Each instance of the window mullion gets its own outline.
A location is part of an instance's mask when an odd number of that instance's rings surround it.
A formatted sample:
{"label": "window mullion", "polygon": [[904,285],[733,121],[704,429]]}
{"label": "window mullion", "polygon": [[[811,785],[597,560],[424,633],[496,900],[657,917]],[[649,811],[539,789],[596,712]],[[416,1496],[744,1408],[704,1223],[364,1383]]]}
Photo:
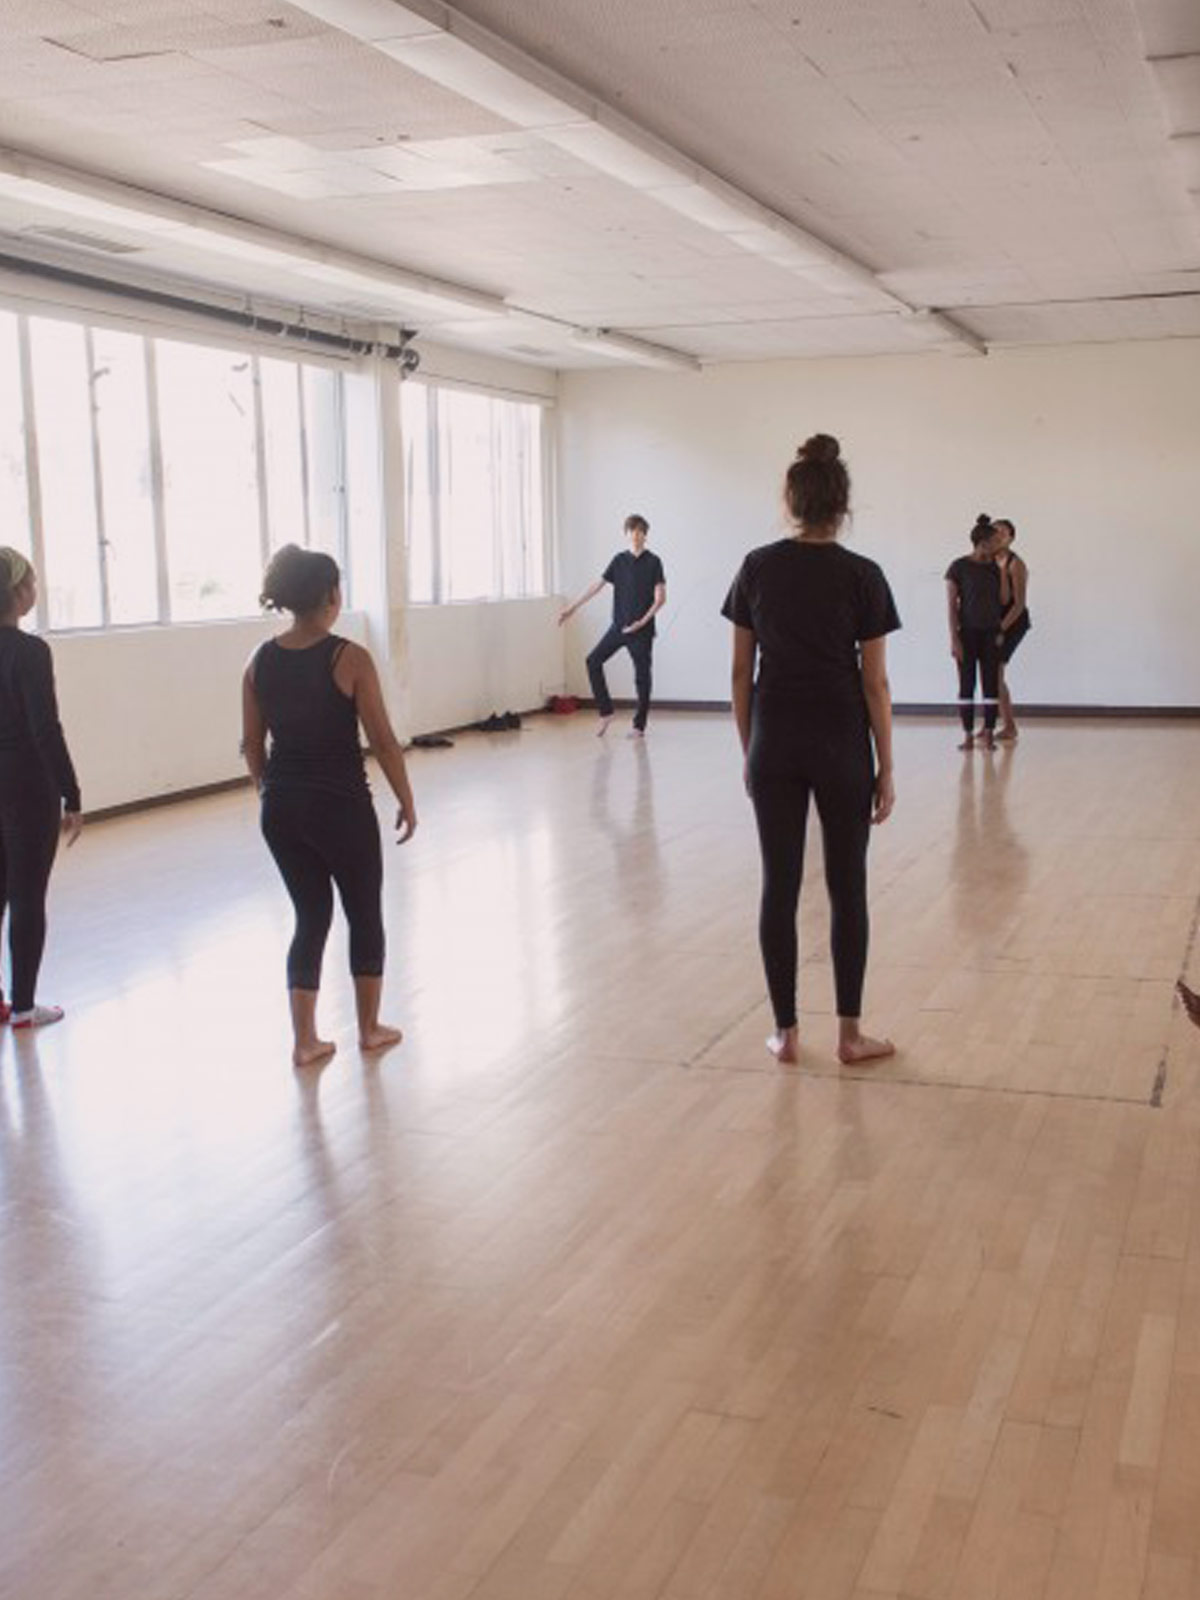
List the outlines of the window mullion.
{"label": "window mullion", "polygon": [[48,621],[48,587],[45,580],[42,498],[34,404],[32,362],[28,319],[21,315],[18,319],[18,344],[20,360],[26,467],[27,495],[30,535],[30,558],[40,578],[34,619],[40,629],[45,629]]}
{"label": "window mullion", "polygon": [[431,522],[431,544],[432,589],[435,603],[446,603],[447,596],[443,591],[444,568],[442,549],[440,411],[437,386],[429,386],[427,441],[427,454],[430,490]]}
{"label": "window mullion", "polygon": [[93,490],[95,499],[97,546],[97,558],[99,566],[101,613],[101,627],[111,626],[112,609],[109,588],[109,569],[103,486],[103,471],[100,448],[98,412],[97,377],[93,329],[88,325],[85,329],[85,353],[88,387]]}
{"label": "window mullion", "polygon": [[170,594],[169,561],[165,513],[165,487],[159,406],[156,351],[153,338],[144,339],[151,489],[157,585],[157,620],[161,625],[170,621]]}
{"label": "window mullion", "polygon": [[270,530],[270,498],[268,482],[265,421],[265,409],[263,397],[260,362],[255,354],[252,358],[252,387],[256,448],[256,469],[258,496],[260,565],[264,570],[270,558],[271,547]]}
{"label": "window mullion", "polygon": [[311,502],[312,484],[311,480],[307,409],[302,367],[296,363],[295,368],[298,402],[298,415],[300,435],[300,461],[303,513],[304,521],[302,543],[305,549],[311,548],[313,520]]}

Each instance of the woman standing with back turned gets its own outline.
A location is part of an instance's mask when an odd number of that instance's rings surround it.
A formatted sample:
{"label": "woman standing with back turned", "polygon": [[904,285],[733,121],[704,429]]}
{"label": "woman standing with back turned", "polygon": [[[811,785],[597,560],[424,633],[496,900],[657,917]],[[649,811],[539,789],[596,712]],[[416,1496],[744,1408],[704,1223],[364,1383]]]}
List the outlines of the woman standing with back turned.
{"label": "woman standing with back turned", "polygon": [[35,991],[46,935],[46,894],[60,832],[73,845],[82,827],[80,790],[58,717],[51,652],[44,640],[21,631],[18,623],[36,603],[36,574],[28,559],[12,548],[0,547],[0,919],[7,903],[10,918],[11,1006],[0,996],[0,1021],[11,1019],[14,1030],[41,1027],[63,1019],[62,1007],[35,1004]]}
{"label": "woman standing with back turned", "polygon": [[262,831],[295,906],[295,933],[288,953],[287,977],[294,1035],[293,1064],[306,1067],[333,1055],[336,1046],[316,1034],[316,1006],[324,948],[331,923],[335,883],[348,921],[360,1048],[379,1051],[399,1042],[402,1033],[379,1022],[385,942],[381,908],[382,864],[379,827],[367,783],[358,732],[360,720],[398,803],[396,826],[402,844],[416,827],[416,813],[401,749],[390,724],[373,660],[366,649],[331,632],[341,609],[340,570],[331,556],[289,545],[279,550],[266,569],[261,600],[268,608],[293,612],[293,624],[254,652],[243,679],[243,755],[262,798]]}
{"label": "woman standing with back turned", "polygon": [[815,801],[823,835],[826,879],[831,907],[831,944],[838,1015],[837,1057],[847,1066],[893,1054],[893,1044],[862,1034],[859,1022],[868,943],[866,859],[871,824],[884,822],[894,805],[890,695],[886,671],[886,635],[901,626],[887,582],[877,564],[838,545],[838,533],[849,511],[849,479],[836,438],[817,433],[800,448],[786,475],[785,500],[794,533],[747,555],[722,609],[734,626],[732,692],[734,713],[745,760],[745,782],[755,809],[763,867],[759,938],[777,1030],[767,1045],[782,1063],[798,1060],[796,993],[798,950],[796,925],[810,795]]}

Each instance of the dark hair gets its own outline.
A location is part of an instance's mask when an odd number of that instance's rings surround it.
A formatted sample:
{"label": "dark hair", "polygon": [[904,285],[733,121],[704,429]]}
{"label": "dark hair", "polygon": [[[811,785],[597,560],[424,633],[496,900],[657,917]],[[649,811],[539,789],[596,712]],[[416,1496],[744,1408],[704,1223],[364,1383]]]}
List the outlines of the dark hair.
{"label": "dark hair", "polygon": [[1016,532],[1014,523],[1008,518],[997,518],[993,520],[993,526],[998,527],[1002,526],[1008,529],[1010,537],[1010,541],[1015,540]]}
{"label": "dark hair", "polygon": [[970,534],[972,545],[977,546],[985,542],[992,537],[994,529],[992,520],[988,514],[982,513],[977,517]]}
{"label": "dark hair", "polygon": [[328,603],[334,590],[340,586],[340,570],[336,561],[324,552],[307,551],[294,544],[287,544],[280,548],[271,559],[264,574],[260,605],[273,610],[287,610],[298,616],[310,614]]}
{"label": "dark hair", "polygon": [[634,513],[626,517],[624,526],[626,531],[630,531],[636,528],[641,530],[644,534],[648,534],[649,530],[649,524],[646,518],[640,514]]}
{"label": "dark hair", "polygon": [[850,481],[848,472],[840,457],[840,448],[837,438],[818,432],[797,449],[796,458],[788,468],[785,485],[785,500],[789,513],[797,523],[821,527],[842,520],[849,510]]}

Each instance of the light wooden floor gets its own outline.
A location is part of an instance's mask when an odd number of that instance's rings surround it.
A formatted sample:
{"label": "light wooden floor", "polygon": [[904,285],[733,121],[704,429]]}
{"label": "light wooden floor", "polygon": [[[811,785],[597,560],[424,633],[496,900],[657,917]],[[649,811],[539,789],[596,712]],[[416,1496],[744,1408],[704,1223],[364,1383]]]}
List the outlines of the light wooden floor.
{"label": "light wooden floor", "polygon": [[340,936],[331,950],[324,1018],[343,1048],[327,1070],[298,1077],[289,1069],[281,966],[290,918],[245,793],[97,825],[58,870],[43,998],[71,1007],[64,1026],[0,1045],[0,1594],[7,1600],[984,1600],[1180,1600],[1200,1594],[1200,1040],[1172,1006],[1171,983],[1193,963],[1200,879],[1200,729],[1188,724],[1031,724],[1018,750],[963,759],[951,727],[911,722],[899,730],[899,807],[873,849],[874,942],[866,1020],[894,1033],[902,1053],[869,1076],[839,1073],[833,1060],[824,896],[816,872],[802,921],[806,1058],[784,1073],[761,1050],[768,1023],[754,937],[758,862],[730,729],[722,717],[661,715],[646,746],[592,739],[590,719],[551,719],[412,759],[423,824],[413,844],[388,853],[389,1009],[410,1037],[375,1065],[354,1051]]}

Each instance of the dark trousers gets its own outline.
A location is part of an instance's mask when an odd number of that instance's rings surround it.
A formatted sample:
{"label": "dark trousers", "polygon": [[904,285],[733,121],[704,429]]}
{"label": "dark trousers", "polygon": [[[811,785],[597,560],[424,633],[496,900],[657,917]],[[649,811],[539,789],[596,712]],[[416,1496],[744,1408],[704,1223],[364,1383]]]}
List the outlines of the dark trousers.
{"label": "dark trousers", "polygon": [[759,926],[760,946],[776,1025],[780,1030],[795,1026],[798,947],[796,919],[802,881],[809,801],[814,798],[823,836],[825,874],[831,910],[831,947],[838,1017],[860,1017],[869,935],[866,864],[875,775],[866,725],[835,731],[789,727],[779,738],[756,722],[749,754],[750,787],[758,829],[762,862],[762,891]]}
{"label": "dark trousers", "polygon": [[969,735],[973,732],[975,715],[975,689],[977,674],[981,688],[985,729],[993,731],[997,723],[1001,648],[997,641],[999,629],[964,628],[960,632],[962,655],[959,665],[959,710],[964,731]]}
{"label": "dark trousers", "polygon": [[349,927],[350,970],[354,976],[379,976],[383,973],[385,942],[381,907],[382,857],[378,822],[370,796],[344,797],[315,790],[267,790],[262,803],[262,832],[284,880],[295,909],[295,932],[287,957],[288,988],[318,990],[322,961],[333,913],[333,888],[336,884]]}
{"label": "dark trousers", "polygon": [[633,662],[637,703],[633,727],[644,730],[648,717],[651,696],[653,636],[644,628],[628,635],[615,625],[611,626],[585,660],[593,696],[601,716],[611,716],[614,709],[604,670],[604,664],[622,648],[628,649]]}
{"label": "dark trousers", "polygon": [[62,811],[60,799],[46,786],[32,785],[27,789],[0,792],[0,920],[8,908],[11,973],[11,1000],[14,1011],[28,1011],[34,1006],[37,979],[46,938],[46,893],[59,838]]}

